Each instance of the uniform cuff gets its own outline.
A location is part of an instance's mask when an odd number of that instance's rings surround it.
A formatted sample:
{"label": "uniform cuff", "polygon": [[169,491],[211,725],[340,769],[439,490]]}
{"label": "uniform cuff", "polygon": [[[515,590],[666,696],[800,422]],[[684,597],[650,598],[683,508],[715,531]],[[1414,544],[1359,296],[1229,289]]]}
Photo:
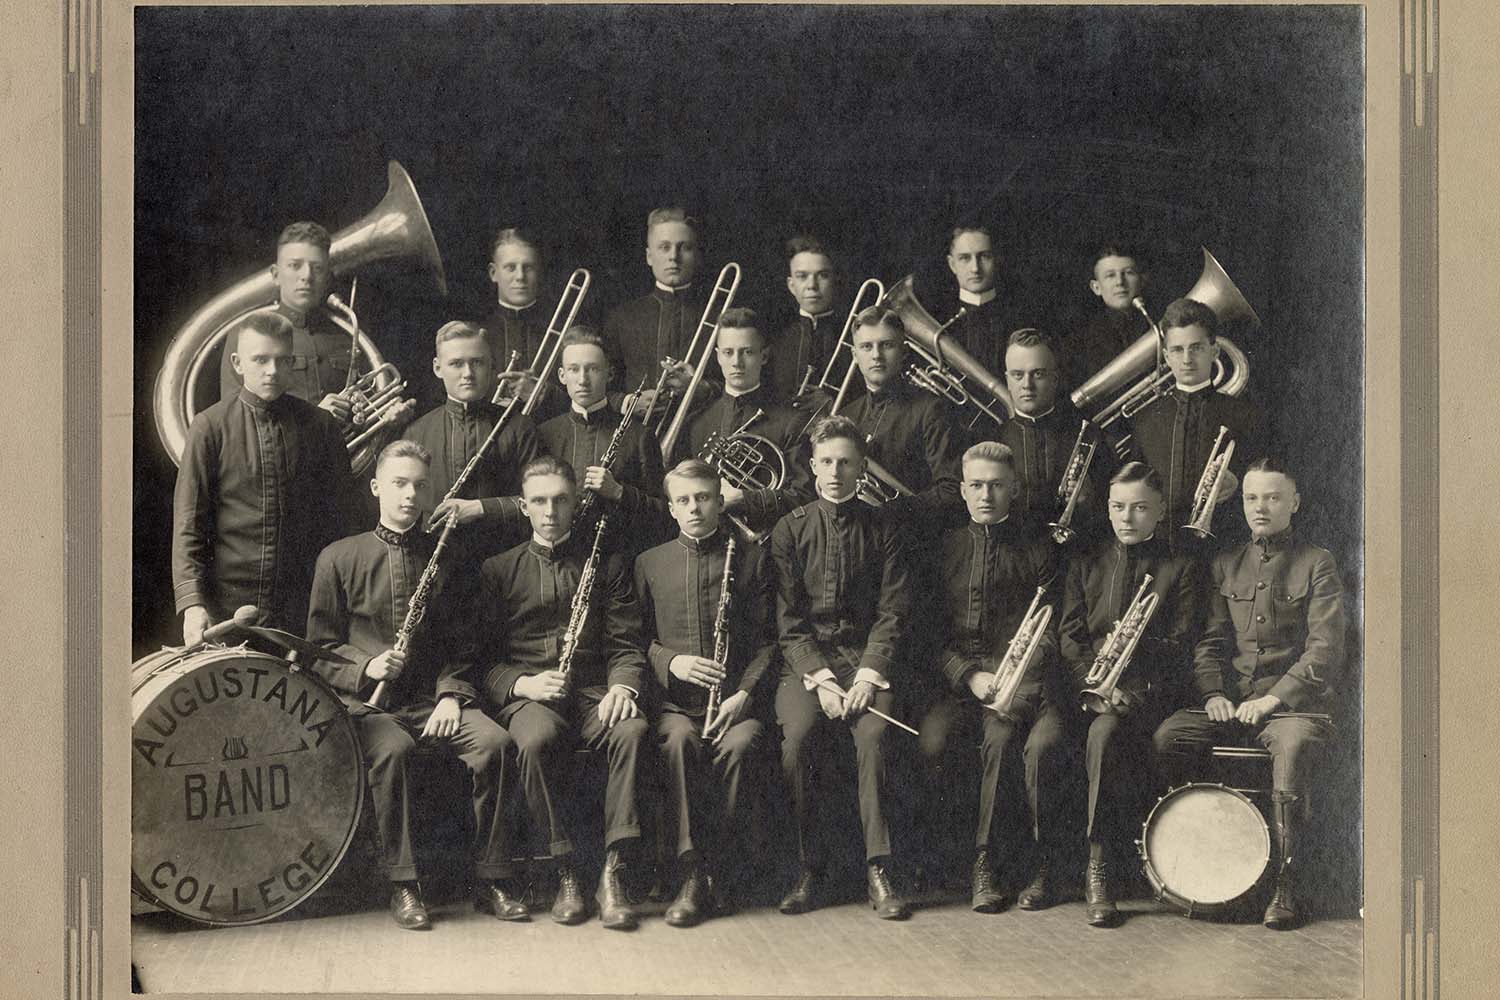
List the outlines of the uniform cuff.
{"label": "uniform cuff", "polygon": [[806,689],[810,691],[819,688],[820,682],[829,681],[836,682],[836,676],[831,669],[825,667],[813,672],[803,675],[803,682]]}
{"label": "uniform cuff", "polygon": [[871,668],[861,667],[855,673],[854,683],[867,682],[882,691],[890,689],[890,684],[881,673]]}

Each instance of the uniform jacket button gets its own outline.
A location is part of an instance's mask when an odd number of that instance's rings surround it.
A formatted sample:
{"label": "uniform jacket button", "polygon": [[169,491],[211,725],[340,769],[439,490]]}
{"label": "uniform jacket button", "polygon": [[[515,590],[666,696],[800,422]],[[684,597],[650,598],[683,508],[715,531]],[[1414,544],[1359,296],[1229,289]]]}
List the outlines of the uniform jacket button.
{"label": "uniform jacket button", "polygon": [[1261,615],[1257,615],[1256,620],[1259,623],[1263,623],[1267,620],[1263,614]]}

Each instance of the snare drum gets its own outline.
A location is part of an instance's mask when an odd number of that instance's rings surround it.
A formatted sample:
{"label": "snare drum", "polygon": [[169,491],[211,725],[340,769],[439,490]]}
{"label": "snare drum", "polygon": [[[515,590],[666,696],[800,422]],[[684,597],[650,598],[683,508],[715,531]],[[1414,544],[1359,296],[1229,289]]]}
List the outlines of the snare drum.
{"label": "snare drum", "polygon": [[355,729],[338,695],[320,677],[273,656],[243,648],[208,648],[190,652],[167,648],[132,665],[132,888],[146,900],[191,920],[212,925],[252,924],[284,914],[314,893],[337,867],[356,833],[365,792],[365,773]]}
{"label": "snare drum", "polygon": [[1138,844],[1146,874],[1158,898],[1192,915],[1218,913],[1248,896],[1261,882],[1268,870],[1271,850],[1270,829],[1261,811],[1245,794],[1219,784],[1194,783],[1175,788],[1160,799],[1148,815]]}

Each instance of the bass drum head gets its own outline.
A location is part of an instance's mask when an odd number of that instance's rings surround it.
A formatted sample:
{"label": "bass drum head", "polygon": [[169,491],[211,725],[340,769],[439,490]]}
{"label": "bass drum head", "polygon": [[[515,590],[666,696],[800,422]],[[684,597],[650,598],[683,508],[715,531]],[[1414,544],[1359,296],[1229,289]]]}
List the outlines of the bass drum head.
{"label": "bass drum head", "polygon": [[151,902],[191,920],[212,925],[254,924],[286,913],[317,890],[339,864],[357,829],[365,788],[365,772],[355,730],[338,695],[317,676],[263,653],[238,648],[152,654],[132,667],[132,884],[136,892]]}
{"label": "bass drum head", "polygon": [[1190,910],[1207,912],[1222,908],[1251,892],[1267,870],[1270,858],[1270,833],[1261,811],[1242,793],[1216,784],[1190,784],[1172,790],[1157,803],[1146,820],[1140,846],[1147,874],[1159,897]]}

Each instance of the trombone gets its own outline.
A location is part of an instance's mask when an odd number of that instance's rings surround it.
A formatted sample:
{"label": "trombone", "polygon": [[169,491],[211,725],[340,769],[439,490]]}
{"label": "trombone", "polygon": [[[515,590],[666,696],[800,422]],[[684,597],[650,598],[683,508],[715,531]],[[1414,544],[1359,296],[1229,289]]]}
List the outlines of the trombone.
{"label": "trombone", "polygon": [[[669,461],[709,362],[715,352],[720,318],[730,306],[740,283],[741,269],[737,263],[729,262],[722,268],[682,363],[693,365],[693,373],[675,413],[663,434],[660,425],[656,428],[664,461]],[[669,358],[663,360],[663,370],[650,406],[648,406],[644,421],[648,428],[657,401],[666,387],[667,377],[678,364]]]}
{"label": "trombone", "polygon": [[1184,528],[1201,539],[1214,537],[1210,527],[1218,501],[1217,496],[1235,449],[1235,442],[1231,439],[1226,446],[1222,445],[1229,429],[1221,424],[1198,483],[1195,489],[1191,516]]}
{"label": "trombone", "polygon": [[[548,373],[554,365],[564,337],[576,318],[591,284],[591,273],[580,267],[573,271],[538,346],[536,354],[524,373],[533,378],[535,383],[521,410],[523,415],[530,416],[541,398]],[[509,380],[500,379],[491,402],[499,406],[510,394],[506,392]],[[511,370],[509,366],[504,374],[510,374]]]}

